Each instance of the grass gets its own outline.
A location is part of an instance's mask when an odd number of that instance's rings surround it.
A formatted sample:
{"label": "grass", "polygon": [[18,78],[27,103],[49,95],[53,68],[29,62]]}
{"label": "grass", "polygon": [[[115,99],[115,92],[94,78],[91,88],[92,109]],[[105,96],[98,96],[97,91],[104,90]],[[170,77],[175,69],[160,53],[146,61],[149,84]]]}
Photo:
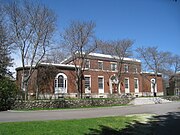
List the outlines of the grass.
{"label": "grass", "polygon": [[90,129],[100,130],[100,126],[103,126],[115,129],[121,129],[125,128],[128,124],[129,123],[134,122],[132,121],[137,120],[141,117],[137,115],[133,115],[131,116],[126,116],[110,117],[96,118],[86,119],[72,120],[68,120],[48,121],[42,121],[22,122],[16,122],[4,123],[0,123],[0,135],[84,135],[90,133]]}

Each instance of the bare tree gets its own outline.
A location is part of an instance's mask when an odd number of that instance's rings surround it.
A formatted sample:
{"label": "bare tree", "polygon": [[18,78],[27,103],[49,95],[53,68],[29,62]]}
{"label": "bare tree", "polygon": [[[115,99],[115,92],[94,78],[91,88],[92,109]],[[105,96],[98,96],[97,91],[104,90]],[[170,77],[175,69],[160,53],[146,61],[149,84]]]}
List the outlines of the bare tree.
{"label": "bare tree", "polygon": [[60,63],[66,58],[67,58],[68,55],[69,57],[69,52],[66,51],[62,48],[55,48],[57,49],[53,49],[47,52],[42,61],[42,62],[49,63],[56,63],[56,64]]}
{"label": "bare tree", "polygon": [[125,40],[109,41],[99,41],[98,46],[99,51],[105,54],[109,54],[110,55],[114,58],[117,63],[117,70],[116,77],[118,77],[114,79],[118,80],[117,83],[117,89],[119,89],[119,83],[120,85],[122,78],[123,80],[122,75],[122,71],[124,62],[124,58],[127,57],[133,56],[132,55],[132,49],[133,41],[128,39],[123,39]]}
{"label": "bare tree", "polygon": [[167,61],[168,61],[168,63],[166,67],[166,68],[161,69],[161,71],[163,74],[164,79],[169,79],[170,77],[178,72],[180,72],[180,56],[175,54],[175,55],[171,53],[169,53],[169,57]]}
{"label": "bare tree", "polygon": [[173,73],[176,74],[178,72],[180,72],[180,55],[175,55],[171,57],[171,61],[173,62],[170,62],[170,63],[172,67]]}
{"label": "bare tree", "polygon": [[154,96],[156,95],[155,88],[155,87],[157,84],[157,79],[158,73],[159,73],[167,68],[171,54],[168,52],[159,51],[158,48],[159,47],[146,47],[148,48],[140,47],[142,48],[137,48],[137,50],[136,50],[139,56],[143,61],[147,68],[148,69],[154,73],[155,75],[155,79],[154,77],[155,81],[150,83],[154,84],[153,85],[153,90]]}
{"label": "bare tree", "polygon": [[[27,99],[28,89],[28,82],[35,68],[40,62],[44,56],[49,45],[55,28],[56,17],[54,13],[50,9],[43,5],[39,3],[31,2],[27,1],[23,1],[22,3],[13,2],[7,5],[6,9],[8,14],[8,21],[10,22],[10,26],[11,40],[13,41],[14,47],[18,49],[21,55],[21,59],[23,70],[23,88],[25,92],[25,100]],[[30,68],[27,74],[25,76],[25,70],[26,64],[28,64]]]}
{"label": "bare tree", "polygon": [[89,22],[85,22],[73,21],[67,29],[66,27],[64,34],[62,35],[64,40],[64,46],[66,46],[68,48],[71,55],[71,59],[73,63],[75,66],[75,71],[77,80],[76,82],[77,86],[77,90],[81,97],[82,99],[82,91],[83,93],[82,86],[83,76],[85,69],[85,65],[87,61],[88,54],[94,51],[97,47],[96,39],[94,35],[94,31],[95,25],[96,24],[91,21]]}
{"label": "bare tree", "polygon": [[165,86],[169,86],[169,79],[172,79],[170,78],[174,76],[172,75],[174,75],[179,72],[180,72],[180,56],[175,54],[176,55],[171,54],[171,56],[169,58],[169,62],[167,67],[161,71],[163,74],[163,79],[165,83]]}

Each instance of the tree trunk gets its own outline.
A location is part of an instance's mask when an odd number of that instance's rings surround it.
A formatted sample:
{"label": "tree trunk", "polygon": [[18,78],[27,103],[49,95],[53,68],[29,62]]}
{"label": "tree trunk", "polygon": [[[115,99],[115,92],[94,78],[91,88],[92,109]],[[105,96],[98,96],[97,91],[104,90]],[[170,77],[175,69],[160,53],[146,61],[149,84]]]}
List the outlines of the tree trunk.
{"label": "tree trunk", "polygon": [[81,77],[80,82],[80,88],[81,86],[80,90],[81,100],[83,97],[83,91],[82,86],[83,88],[82,79]]}

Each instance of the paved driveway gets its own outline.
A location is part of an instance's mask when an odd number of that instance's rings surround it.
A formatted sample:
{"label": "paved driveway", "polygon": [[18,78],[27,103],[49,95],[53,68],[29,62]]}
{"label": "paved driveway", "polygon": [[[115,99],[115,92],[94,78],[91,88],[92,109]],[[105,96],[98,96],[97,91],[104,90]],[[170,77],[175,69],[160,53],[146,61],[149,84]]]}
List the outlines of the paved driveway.
{"label": "paved driveway", "polygon": [[170,102],[172,103],[160,104],[145,105],[127,106],[120,106],[112,107],[98,108],[78,109],[68,109],[62,110],[42,111],[28,111],[24,112],[16,111],[10,111],[0,112],[0,122],[12,122],[21,121],[48,120],[58,120],[73,119],[88,118],[92,118],[110,116],[119,116],[133,114],[140,114],[145,113],[156,114],[160,115],[165,114],[169,112],[180,112],[180,102]]}

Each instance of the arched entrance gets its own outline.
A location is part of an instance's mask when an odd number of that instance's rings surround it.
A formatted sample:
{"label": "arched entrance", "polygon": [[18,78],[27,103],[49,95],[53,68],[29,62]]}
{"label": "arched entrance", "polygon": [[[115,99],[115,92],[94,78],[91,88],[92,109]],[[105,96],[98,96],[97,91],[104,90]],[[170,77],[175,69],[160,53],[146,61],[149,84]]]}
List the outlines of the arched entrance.
{"label": "arched entrance", "polygon": [[[116,93],[120,93],[120,87],[118,77],[116,75],[112,75],[114,76],[111,76],[109,80],[110,88],[110,92],[111,94]],[[119,88],[118,86],[119,84]]]}

